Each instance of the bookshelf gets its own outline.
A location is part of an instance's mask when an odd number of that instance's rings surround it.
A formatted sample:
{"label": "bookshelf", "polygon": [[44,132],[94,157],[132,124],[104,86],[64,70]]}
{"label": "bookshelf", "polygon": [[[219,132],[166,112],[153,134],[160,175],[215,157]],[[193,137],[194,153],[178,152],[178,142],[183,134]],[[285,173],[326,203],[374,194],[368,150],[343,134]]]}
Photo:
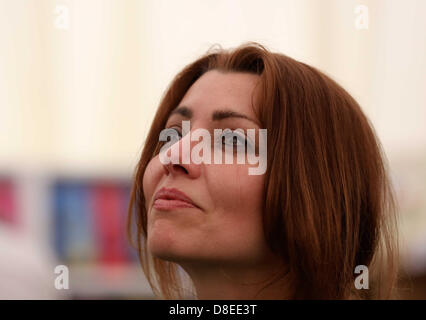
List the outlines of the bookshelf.
{"label": "bookshelf", "polygon": [[[97,174],[75,175],[54,174],[46,172],[41,174],[27,173],[0,175],[0,226],[13,230],[34,242],[53,258],[48,261],[43,257],[45,273],[49,276],[45,287],[53,287],[55,274],[53,272],[55,265],[66,265],[69,270],[69,291],[56,293],[58,298],[73,299],[155,299],[153,294],[138,262],[136,250],[128,243],[126,231],[127,212],[131,183],[130,178],[124,175],[101,175]],[[4,238],[5,234],[0,234]]]}

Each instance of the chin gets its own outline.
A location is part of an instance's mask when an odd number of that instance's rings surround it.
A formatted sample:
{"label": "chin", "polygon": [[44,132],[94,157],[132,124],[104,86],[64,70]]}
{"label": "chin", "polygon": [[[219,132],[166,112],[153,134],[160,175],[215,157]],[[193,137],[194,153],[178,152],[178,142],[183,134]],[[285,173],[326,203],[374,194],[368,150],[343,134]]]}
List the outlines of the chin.
{"label": "chin", "polygon": [[177,257],[177,254],[166,244],[154,240],[152,241],[148,241],[148,249],[152,256],[159,259],[163,260],[172,261],[176,261]]}
{"label": "chin", "polygon": [[169,261],[177,262],[182,255],[180,251],[177,247],[178,241],[173,236],[177,233],[173,230],[166,230],[166,228],[155,228],[148,233],[147,244],[148,251],[156,258]]}

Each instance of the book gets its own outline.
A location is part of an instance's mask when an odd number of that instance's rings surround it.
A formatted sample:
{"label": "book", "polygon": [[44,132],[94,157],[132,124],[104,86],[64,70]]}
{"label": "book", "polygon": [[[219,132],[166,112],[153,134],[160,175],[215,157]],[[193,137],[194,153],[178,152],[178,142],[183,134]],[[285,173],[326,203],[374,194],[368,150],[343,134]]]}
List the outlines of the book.
{"label": "book", "polygon": [[72,263],[79,262],[93,262],[96,256],[96,251],[93,232],[93,218],[90,206],[90,196],[89,189],[84,183],[72,182],[57,182],[54,188],[55,243],[56,250],[60,259],[64,261]]}
{"label": "book", "polygon": [[10,225],[17,225],[17,202],[15,190],[13,182],[9,179],[2,179],[0,182],[0,223],[4,223]]}
{"label": "book", "polygon": [[91,195],[91,205],[95,223],[94,233],[96,236],[96,245],[98,248],[98,262],[105,264],[125,263],[129,261],[128,254],[128,248],[125,225],[123,217],[125,214],[126,198],[121,188],[117,183],[109,182],[100,182],[92,186]]}

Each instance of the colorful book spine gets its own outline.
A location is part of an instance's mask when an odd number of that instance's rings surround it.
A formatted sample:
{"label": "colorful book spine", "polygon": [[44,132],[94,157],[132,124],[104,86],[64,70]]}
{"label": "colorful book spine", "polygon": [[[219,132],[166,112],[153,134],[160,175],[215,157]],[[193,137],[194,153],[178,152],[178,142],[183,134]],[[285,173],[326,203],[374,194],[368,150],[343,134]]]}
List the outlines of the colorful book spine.
{"label": "colorful book spine", "polygon": [[8,179],[3,179],[5,180],[0,180],[0,223],[5,223],[9,225],[16,225],[18,219],[17,210],[17,206],[16,195],[14,185],[12,181]]}
{"label": "colorful book spine", "polygon": [[65,180],[55,184],[53,189],[54,197],[55,245],[56,251],[60,259],[67,262],[95,262],[103,264],[109,264],[137,262],[137,250],[131,246],[128,239],[127,230],[128,208],[130,196],[130,188],[128,184],[116,181],[84,181],[74,182]]}
{"label": "colorful book spine", "polygon": [[124,214],[123,210],[126,200],[121,189],[117,184],[111,183],[99,183],[92,187],[92,208],[95,219],[95,232],[97,240],[98,254],[98,261],[104,264],[124,263],[128,261],[128,257],[126,237],[126,233],[123,216]]}
{"label": "colorful book spine", "polygon": [[60,258],[68,262],[89,262],[94,260],[95,254],[94,240],[92,231],[93,227],[93,218],[90,209],[89,189],[84,184],[69,182],[56,184],[54,192],[55,196],[55,238],[56,248]]}

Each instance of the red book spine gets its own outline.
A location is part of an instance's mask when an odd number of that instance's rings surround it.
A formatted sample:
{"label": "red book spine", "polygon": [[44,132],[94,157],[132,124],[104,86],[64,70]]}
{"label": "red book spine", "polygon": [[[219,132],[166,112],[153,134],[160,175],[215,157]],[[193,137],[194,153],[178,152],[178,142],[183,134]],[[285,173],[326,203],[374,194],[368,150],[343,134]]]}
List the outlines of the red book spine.
{"label": "red book spine", "polygon": [[4,222],[14,226],[17,222],[17,207],[14,186],[12,182],[8,180],[0,181],[0,222]]}
{"label": "red book spine", "polygon": [[122,218],[123,198],[122,193],[119,187],[113,184],[105,184],[107,183],[94,186],[92,190],[92,199],[94,218],[94,226],[96,235],[99,261],[106,264],[122,263],[127,260],[126,248],[122,245],[125,238],[125,231],[122,225]]}

